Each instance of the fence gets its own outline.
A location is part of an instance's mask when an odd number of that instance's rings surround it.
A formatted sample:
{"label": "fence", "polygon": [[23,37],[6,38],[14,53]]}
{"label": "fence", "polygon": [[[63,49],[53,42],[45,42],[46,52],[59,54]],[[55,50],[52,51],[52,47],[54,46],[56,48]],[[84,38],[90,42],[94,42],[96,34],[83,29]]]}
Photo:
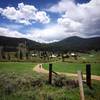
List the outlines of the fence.
{"label": "fence", "polygon": [[[90,64],[86,64],[86,82],[87,86],[91,89],[92,88],[91,81],[91,65]],[[80,91],[80,96],[81,100],[84,100],[84,94],[83,85],[82,72],[80,71],[78,71],[78,78]],[[54,74],[58,75],[54,70],[53,72],[52,64],[49,64],[49,84],[52,84],[52,73],[54,73]]]}

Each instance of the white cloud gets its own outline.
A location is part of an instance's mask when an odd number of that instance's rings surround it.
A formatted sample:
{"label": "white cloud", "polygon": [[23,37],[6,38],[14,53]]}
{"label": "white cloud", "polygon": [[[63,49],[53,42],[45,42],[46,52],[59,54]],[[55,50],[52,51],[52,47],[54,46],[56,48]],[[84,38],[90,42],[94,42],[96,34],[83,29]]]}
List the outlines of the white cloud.
{"label": "white cloud", "polygon": [[21,38],[19,37],[25,37],[25,35],[19,32],[14,30],[10,30],[9,28],[1,27],[0,28],[0,36],[4,36],[13,37]]}
{"label": "white cloud", "polygon": [[78,37],[79,34],[75,32],[72,32],[72,30],[68,31],[70,30],[66,28],[59,24],[52,24],[47,26],[43,29],[34,29],[34,28],[30,30],[29,34],[30,32],[29,36],[30,38],[40,42],[47,42],[45,43],[52,42],[62,40],[62,39],[70,36],[77,35]]}
{"label": "white cloud", "polygon": [[[46,12],[42,11],[38,11],[35,16],[36,16],[36,20],[37,20],[41,23],[49,23],[50,20],[46,14]],[[45,17],[44,18],[44,16],[45,16]]]}
{"label": "white cloud", "polygon": [[91,0],[90,2],[82,4],[77,4],[73,1],[75,0],[61,0],[59,3],[52,6],[48,9],[46,10],[54,13],[58,13],[62,16],[57,20],[58,22],[58,24],[63,25],[61,26],[66,27],[67,32],[65,33],[72,31],[72,32],[80,34],[80,36],[95,36],[100,35],[100,10],[99,12],[100,6],[100,0]]}
{"label": "white cloud", "polygon": [[35,7],[34,5],[26,5],[22,3],[19,3],[17,8],[13,7],[9,7],[9,6],[3,9],[4,8],[0,8],[0,11],[1,15],[2,15],[11,20],[13,20],[19,23],[21,23],[27,25],[31,24],[35,22],[45,23],[49,23],[50,21],[50,19],[47,15],[45,11],[40,11],[36,8]]}
{"label": "white cloud", "polygon": [[[54,25],[56,24],[47,26],[43,29],[34,29],[30,30],[31,36],[34,36],[32,37],[36,39],[34,40],[37,40],[41,42],[43,41],[50,42],[59,40],[62,36],[62,34],[60,33],[64,32],[64,29],[58,25]],[[63,33],[63,35],[64,35],[64,34]]]}
{"label": "white cloud", "polygon": [[[27,32],[29,33],[24,34],[15,30],[10,29],[9,25],[8,27],[0,27],[0,36],[14,37],[19,38],[25,38],[33,40],[39,42],[47,42],[45,43],[51,42],[58,41],[61,35],[62,37],[62,34],[60,34],[62,31],[59,27],[59,26],[54,27],[53,25],[51,28],[51,26],[41,30],[41,29],[34,28],[29,31]],[[58,28],[57,30],[58,27],[59,29],[60,33],[59,31],[58,33],[57,32]],[[58,34],[60,36],[56,38],[57,35]],[[57,34],[56,33],[55,35],[56,32]]]}
{"label": "white cloud", "polygon": [[61,1],[47,9],[46,10],[51,12],[58,13],[62,13],[69,9],[73,9],[75,5],[74,0],[61,0]]}
{"label": "white cloud", "polygon": [[43,29],[33,28],[29,30],[28,31],[26,34],[24,34],[15,30],[10,28],[9,26],[7,27],[0,27],[0,36],[16,37],[19,38],[26,38],[39,42],[46,42],[46,43],[58,41],[62,39],[63,38],[67,37],[68,36],[72,36],[72,33],[70,32],[66,34],[66,28],[62,27],[61,25],[53,24],[48,26],[47,26]]}
{"label": "white cloud", "polygon": [[[58,4],[54,5],[48,9],[47,10],[54,13],[59,13],[61,17],[57,19],[57,23],[53,23],[53,24],[50,23],[46,25],[42,29],[36,28],[27,29],[27,32],[24,36],[24,34],[17,31],[12,30],[9,26],[5,28],[1,27],[0,30],[0,35],[10,36],[15,37],[23,37],[40,42],[52,42],[61,40],[64,38],[72,36],[78,36],[87,37],[100,36],[100,10],[99,12],[100,6],[100,0],[91,0],[90,2],[83,4],[77,4],[73,1],[75,0],[61,0]],[[34,6],[26,5],[22,4],[19,4],[17,9],[13,7],[9,7],[2,10],[2,8],[0,8],[0,12],[4,15],[8,13],[9,16],[5,16],[8,18],[16,21],[21,23],[28,24],[35,23],[33,22],[47,23],[49,22],[49,18],[46,13],[47,12],[42,11],[38,11]],[[18,30],[17,27],[16,29],[17,25],[15,28],[11,28],[13,29]],[[9,9],[10,9],[9,12],[5,11]],[[16,14],[14,15],[13,16],[13,11]],[[31,10],[28,10],[29,9]]]}
{"label": "white cloud", "polygon": [[77,31],[77,28],[78,30],[81,26],[81,23],[70,19],[68,18],[59,18],[58,20],[58,24],[62,25],[64,27],[68,30],[71,31],[69,30]]}

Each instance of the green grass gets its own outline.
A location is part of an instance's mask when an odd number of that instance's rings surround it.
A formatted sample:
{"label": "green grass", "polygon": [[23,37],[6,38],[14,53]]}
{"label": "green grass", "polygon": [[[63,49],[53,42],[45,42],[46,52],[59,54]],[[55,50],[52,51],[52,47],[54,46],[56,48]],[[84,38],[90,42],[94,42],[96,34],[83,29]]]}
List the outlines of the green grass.
{"label": "green grass", "polygon": [[[82,61],[83,59],[83,61],[92,62],[100,62],[100,51],[98,52],[91,51],[90,54],[82,53],[78,54],[80,55],[80,59],[78,59]],[[85,58],[85,59],[84,60],[84,58]]]}
{"label": "green grass", "polygon": [[[73,73],[77,73],[78,70],[80,70],[84,73],[86,73],[86,66],[85,68],[86,64],[82,63],[74,63],[60,62],[56,62],[58,63],[53,63],[53,70],[55,71],[62,72]],[[92,63],[91,66],[91,70],[93,75],[100,75],[100,63]],[[48,66],[47,62],[45,65],[44,63],[44,68],[47,69],[48,69],[49,64]]]}
{"label": "green grass", "polygon": [[[0,100],[80,100],[79,93],[79,88],[70,88],[66,86],[67,87],[60,87],[52,86],[46,83],[48,81],[48,75],[41,74],[33,72],[33,68],[36,64],[37,63],[13,62],[0,62]],[[75,72],[79,69],[82,69],[85,73],[85,64],[69,63],[63,62],[59,62],[57,63],[53,63],[53,69],[56,71],[68,72],[72,72],[77,73]],[[99,100],[100,98],[99,91],[100,93],[100,81],[92,81],[93,90],[87,89],[89,88],[85,85],[84,84],[85,98],[87,100]],[[43,81],[43,82],[42,86],[38,87],[40,86],[35,87],[31,85],[32,81],[33,83],[35,79],[36,81],[38,78],[40,82]],[[93,73],[98,73],[96,74],[100,75],[99,70],[100,70],[99,65],[100,65],[98,62],[94,67]],[[12,86],[10,87],[11,89],[15,88],[15,91],[10,93],[11,94],[6,94],[6,92],[4,90],[10,89],[5,86]],[[48,64],[44,64],[46,69],[48,69]],[[94,65],[93,63],[92,67]],[[2,87],[3,85],[4,87],[4,88]],[[11,87],[14,86],[13,88]],[[45,80],[46,82],[44,82]]]}
{"label": "green grass", "polygon": [[[14,76],[3,75],[3,78],[2,76],[0,73],[0,79],[1,80],[5,81],[2,83],[0,80],[0,85],[1,87],[3,84],[4,88],[0,87],[0,100],[80,100],[79,90],[78,86],[77,88],[70,88],[67,86],[60,88],[62,87],[58,87],[50,85],[46,83],[42,83],[44,84],[41,86],[36,86],[38,87],[31,86],[31,82],[34,80],[36,80],[36,77],[35,79],[33,78],[29,78],[32,76],[28,76],[24,77],[14,75]],[[85,83],[84,86],[84,90],[85,96],[85,100],[100,100],[100,94],[99,96],[100,88],[100,81],[92,81],[92,85],[93,89],[91,91],[86,85]],[[6,84],[9,86],[10,85],[15,87],[12,88],[15,88],[15,91],[10,93],[11,94],[7,94],[4,90],[6,90],[7,92]],[[20,79],[20,83],[18,85],[20,84],[20,87],[16,87],[17,81],[18,83]],[[40,77],[40,81],[43,80],[43,77]],[[10,88],[12,89],[11,86]],[[9,82],[7,83],[5,82]],[[2,77],[2,80],[1,78]],[[13,78],[14,77],[16,78]]]}
{"label": "green grass", "polygon": [[33,68],[36,64],[35,63],[21,62],[0,62],[0,72],[5,72],[9,73],[13,72],[19,74],[32,74],[33,72],[32,68],[33,70]]}
{"label": "green grass", "polygon": [[100,63],[100,51],[96,52],[92,51],[89,53],[78,53],[78,56],[76,61],[73,57],[66,58],[63,60],[67,62],[80,63]]}

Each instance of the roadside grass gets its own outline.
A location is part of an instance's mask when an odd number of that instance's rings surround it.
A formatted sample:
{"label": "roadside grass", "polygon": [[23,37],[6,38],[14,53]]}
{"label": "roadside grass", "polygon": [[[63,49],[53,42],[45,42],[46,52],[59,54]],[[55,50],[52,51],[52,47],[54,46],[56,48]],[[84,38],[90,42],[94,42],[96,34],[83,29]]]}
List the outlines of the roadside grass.
{"label": "roadside grass", "polygon": [[[78,87],[74,88],[71,88],[67,86],[61,87],[50,85],[48,83],[48,75],[44,74],[37,73],[32,70],[36,63],[18,62],[0,62],[0,100],[80,100],[79,92],[79,88]],[[100,90],[100,81],[92,81],[92,85],[93,89],[91,90],[85,85],[84,84],[85,99],[88,100],[100,100],[100,94],[99,96]],[[60,62],[58,63],[53,63],[55,64],[53,65],[57,64],[56,65],[58,69],[58,65],[59,66],[59,70],[57,69],[58,71],[64,71],[66,69],[62,70],[63,68],[64,67],[60,68],[63,65],[65,68],[67,63]],[[72,71],[77,70],[73,68],[74,65],[72,65],[72,70],[70,68],[69,72]],[[44,64],[47,65],[44,67],[48,66],[48,64]],[[52,69],[56,70],[56,66],[55,69],[54,68]],[[77,63],[76,66],[77,68]],[[80,64],[79,65],[80,67]]]}
{"label": "roadside grass", "polygon": [[[57,62],[53,63],[53,70],[58,72],[62,72],[73,73],[77,73],[78,69],[79,70],[83,71],[81,72],[85,74],[86,72],[86,64],[84,63],[74,63],[60,62],[55,63]],[[91,70],[93,75],[100,75],[100,63],[92,63],[91,66]],[[44,66],[43,67],[48,70],[49,64],[50,63],[46,63],[42,65]]]}
{"label": "roadside grass", "polygon": [[[47,82],[48,80],[44,77],[47,77],[47,75],[45,75],[39,74],[39,78],[35,77],[29,76],[31,75],[25,76],[23,78],[23,75],[11,74],[9,75],[5,74],[1,74],[0,72],[0,100],[80,100],[79,89],[79,87],[73,88],[67,87],[69,86],[59,87],[51,85],[50,86]],[[87,87],[85,83],[84,85],[85,99],[86,100],[100,100],[100,94],[99,96],[100,88],[100,81],[92,81],[92,85],[93,89],[92,90]]]}
{"label": "roadside grass", "polygon": [[33,69],[33,68],[36,64],[37,63],[25,62],[0,62],[0,72],[12,73],[21,74],[33,74],[34,73],[32,69]]}

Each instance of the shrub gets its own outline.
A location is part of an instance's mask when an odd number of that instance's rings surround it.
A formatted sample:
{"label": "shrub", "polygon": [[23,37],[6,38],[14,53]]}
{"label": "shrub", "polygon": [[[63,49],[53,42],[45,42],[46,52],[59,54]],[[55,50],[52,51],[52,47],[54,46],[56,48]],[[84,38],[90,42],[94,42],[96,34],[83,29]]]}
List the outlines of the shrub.
{"label": "shrub", "polygon": [[53,84],[54,86],[63,87],[69,87],[74,88],[78,87],[78,81],[76,80],[68,79],[64,76],[56,76],[58,77],[54,77],[53,80]]}

